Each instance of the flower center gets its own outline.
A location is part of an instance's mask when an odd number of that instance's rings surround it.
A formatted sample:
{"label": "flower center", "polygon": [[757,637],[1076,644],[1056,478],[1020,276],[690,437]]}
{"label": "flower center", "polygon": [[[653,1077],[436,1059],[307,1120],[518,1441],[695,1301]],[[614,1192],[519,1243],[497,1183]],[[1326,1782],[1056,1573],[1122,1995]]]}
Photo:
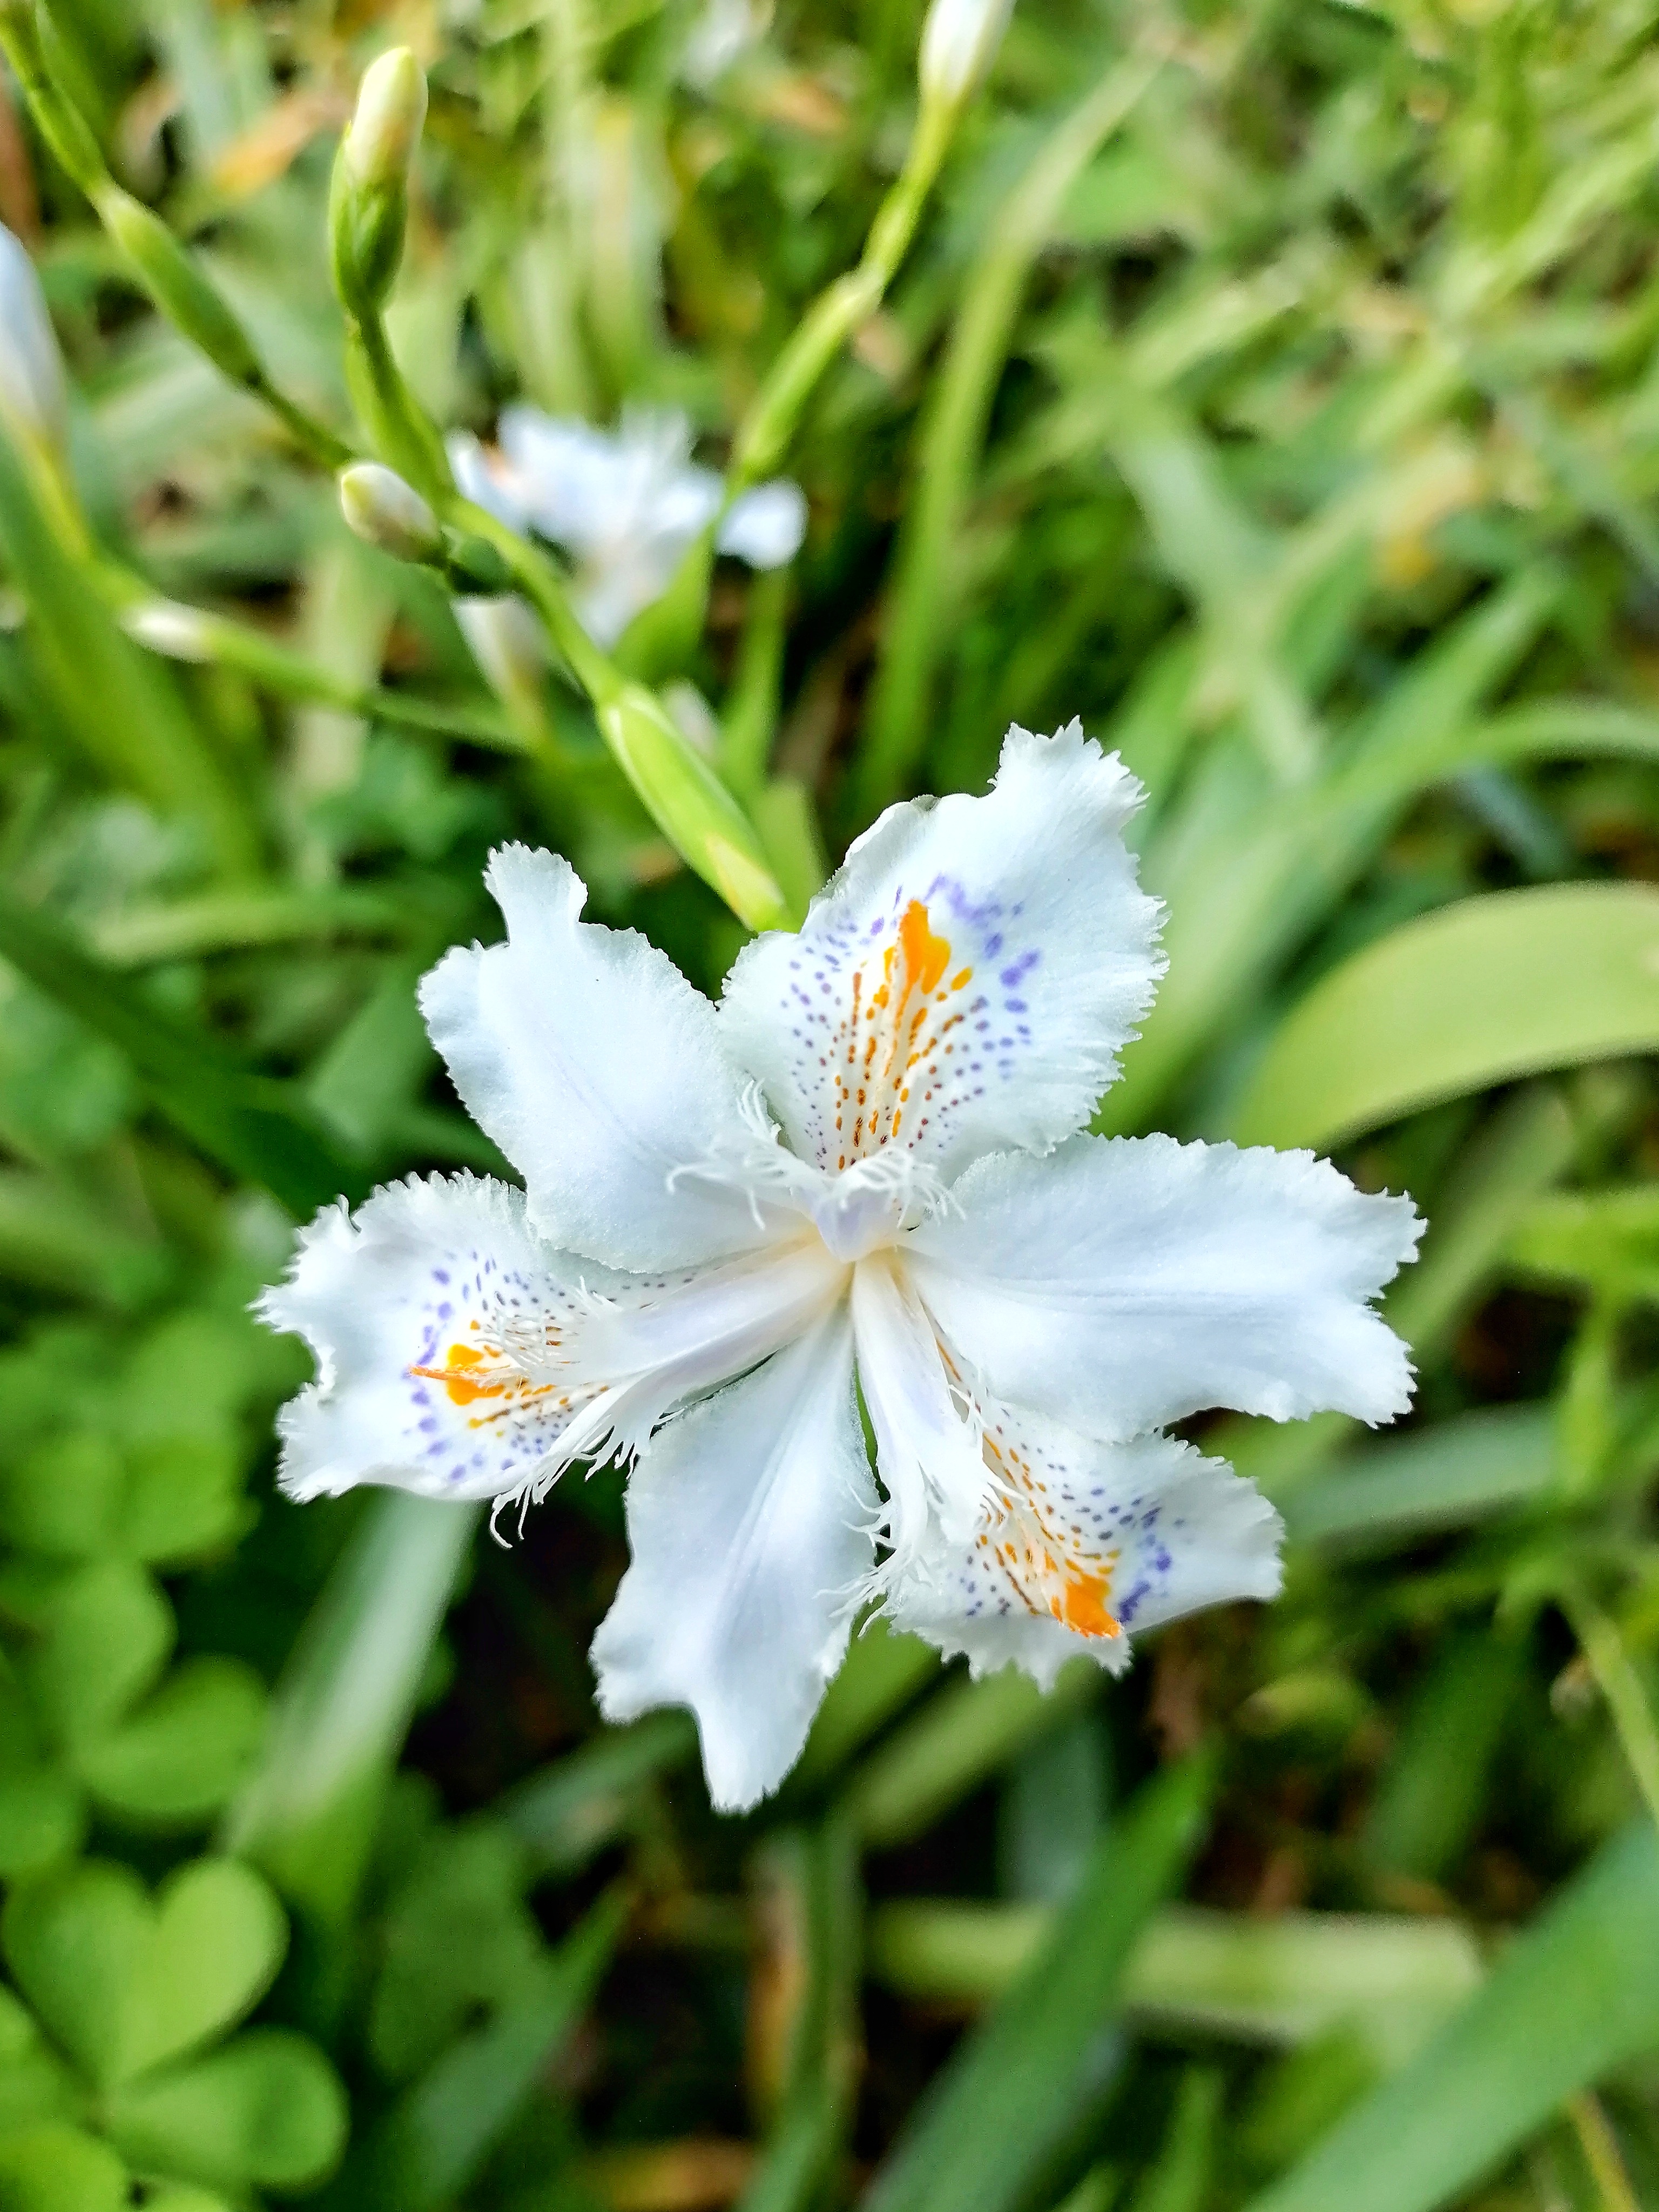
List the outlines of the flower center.
{"label": "flower center", "polygon": [[951,1203],[935,1170],[907,1152],[896,1151],[859,1160],[841,1172],[827,1176],[811,1207],[811,1217],[824,1245],[836,1260],[848,1266],[896,1242],[903,1231]]}

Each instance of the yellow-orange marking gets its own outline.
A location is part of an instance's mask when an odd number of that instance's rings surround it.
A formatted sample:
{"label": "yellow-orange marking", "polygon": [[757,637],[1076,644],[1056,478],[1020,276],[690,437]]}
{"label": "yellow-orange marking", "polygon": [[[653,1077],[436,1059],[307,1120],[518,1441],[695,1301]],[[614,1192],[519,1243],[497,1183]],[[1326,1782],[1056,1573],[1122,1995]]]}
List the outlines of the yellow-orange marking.
{"label": "yellow-orange marking", "polygon": [[943,1041],[963,1019],[959,1012],[940,1020],[936,1012],[972,981],[973,968],[963,967],[940,988],[951,960],[951,943],[934,930],[927,904],[913,898],[900,917],[896,937],[883,948],[874,988],[866,990],[874,958],[852,975],[850,1011],[841,1029],[845,1048],[836,1048],[834,1128],[846,1140],[848,1115],[854,1115],[850,1144],[838,1152],[837,1169],[878,1151],[898,1135],[911,1095],[911,1079],[920,1067],[923,1090],[918,1105],[926,1107],[940,1072],[940,1057],[956,1050]]}

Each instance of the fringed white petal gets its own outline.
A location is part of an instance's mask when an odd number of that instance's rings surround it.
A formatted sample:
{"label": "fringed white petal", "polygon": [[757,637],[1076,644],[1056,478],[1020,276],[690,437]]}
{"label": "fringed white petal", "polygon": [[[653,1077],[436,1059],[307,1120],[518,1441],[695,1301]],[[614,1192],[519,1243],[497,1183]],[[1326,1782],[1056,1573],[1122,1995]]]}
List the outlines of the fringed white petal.
{"label": "fringed white petal", "polygon": [[775,1789],[797,1758],[825,1686],[842,1662],[855,1598],[870,1569],[877,1504],[854,1390],[851,1328],[842,1307],[753,1373],[694,1407],[663,1428],[631,1474],[626,1503],[632,1562],[592,1649],[602,1711],[621,1722],[659,1705],[687,1705],[696,1714],[711,1797],[720,1810],[744,1810]]}
{"label": "fringed white petal", "polygon": [[559,1381],[527,1376],[508,1347],[526,1323],[544,1333],[578,1316],[587,1297],[615,1288],[610,1272],[547,1249],[527,1226],[522,1194],[505,1184],[466,1175],[402,1182],[380,1190],[353,1216],[342,1203],[325,1209],[301,1234],[289,1280],[264,1293],[258,1311],[271,1328],[303,1335],[318,1359],[318,1378],[282,1411],[282,1486],[298,1499],[338,1492],[360,1484],[391,1485],[436,1498],[487,1499],[514,1492],[558,1454],[585,1401]]}
{"label": "fringed white petal", "polygon": [[1075,1139],[1043,1162],[1013,1155],[982,1159],[954,1188],[960,1211],[928,1220],[904,1241],[910,1276],[945,1337],[996,1395],[1039,1409],[1097,1437],[1126,1439],[1206,1408],[1226,1407],[1285,1420],[1332,1408],[1372,1423],[1392,1419],[1409,1404],[1412,1371],[1407,1351],[1370,1304],[1414,1250],[1422,1224],[1407,1198],[1366,1194],[1314,1156],[1154,1138]]}
{"label": "fringed white petal", "polygon": [[1271,1599],[1280,1588],[1280,1518],[1251,1484],[1179,1441],[1156,1434],[1121,1444],[1101,1444],[1023,1408],[987,1402],[982,1408],[987,1454],[1000,1482],[1000,1500],[967,1546],[950,1543],[940,1534],[888,1583],[885,1609],[894,1623],[934,1643],[946,1656],[965,1653],[975,1676],[1013,1662],[1048,1688],[1066,1660],[1085,1655],[1115,1674],[1129,1665],[1132,1634],[1200,1607],[1241,1598]]}
{"label": "fringed white petal", "polygon": [[[799,1220],[751,1191],[745,1167],[775,1176],[780,1152],[745,1111],[746,1081],[726,1053],[713,1007],[642,936],[580,921],[586,890],[563,859],[514,845],[493,855],[486,879],[508,923],[504,945],[453,949],[422,981],[420,1000],[433,1038],[468,1109],[524,1176],[532,1223],[550,1242],[633,1271],[695,1264],[758,1247],[776,1234],[796,1234]],[[712,1160],[721,1164],[720,1176],[690,1171]]]}
{"label": "fringed white petal", "polygon": [[283,1412],[283,1486],[302,1498],[365,1483],[391,1484],[436,1498],[533,1499],[574,1460],[639,1450],[671,1409],[750,1367],[811,1327],[842,1295],[846,1274],[813,1240],[701,1269],[627,1276],[546,1246],[528,1224],[522,1194],[509,1187],[466,1176],[404,1182],[377,1192],[354,1217],[342,1206],[326,1209],[302,1236],[289,1282],[266,1294],[260,1311],[272,1327],[304,1334],[318,1358],[319,1378]]}
{"label": "fringed white petal", "polygon": [[832,1173],[890,1148],[910,1148],[950,1180],[984,1152],[1012,1146],[1042,1153],[1081,1127],[1117,1071],[1117,1055],[1151,1002],[1161,963],[1155,947],[1159,908],[1140,890],[1121,830],[1141,799],[1135,779],[1073,725],[1049,738],[1012,729],[990,795],[915,802],[890,809],[850,850],[845,866],[813,903],[799,935],[767,934],[744,948],[728,980],[720,1013],[729,1046],[761,1082],[795,1150]]}

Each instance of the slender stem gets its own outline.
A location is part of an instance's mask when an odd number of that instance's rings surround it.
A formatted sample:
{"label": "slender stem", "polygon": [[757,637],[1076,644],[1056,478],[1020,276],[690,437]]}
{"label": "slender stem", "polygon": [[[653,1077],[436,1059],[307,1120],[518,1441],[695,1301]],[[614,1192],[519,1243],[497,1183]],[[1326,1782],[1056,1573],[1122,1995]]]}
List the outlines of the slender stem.
{"label": "slender stem", "polygon": [[1593,2091],[1587,2090],[1569,2100],[1565,2110],[1601,2199],[1603,2212],[1641,2212],[1641,2206],[1624,2161],[1616,2136],[1604,2106]]}
{"label": "slender stem", "polygon": [[720,763],[727,779],[738,793],[755,793],[763,785],[777,721],[791,579],[787,567],[757,574],[750,583],[746,619],[734,678],[722,721]]}
{"label": "slender stem", "polygon": [[776,467],[790,444],[811,393],[843,344],[876,311],[909,247],[954,131],[958,110],[941,102],[924,102],[902,169],[878,210],[857,267],[833,282],[814,303],[775,362],[738,431],[727,483],[727,502]]}
{"label": "slender stem", "polygon": [[923,423],[915,495],[901,534],[888,599],[884,646],[852,784],[852,811],[861,824],[899,794],[925,741],[927,703],[937,654],[949,629],[942,618],[951,582],[951,561],[999,381],[1030,270],[1073,183],[1097,149],[1138,101],[1161,64],[1158,56],[1137,55],[1114,62],[1048,136],[1003,206],[966,283],[945,359]]}
{"label": "slender stem", "polygon": [[441,434],[402,375],[380,313],[366,311],[348,317],[346,357],[349,385],[376,452],[428,498],[435,501],[453,487]]}
{"label": "slender stem", "polygon": [[33,8],[15,0],[0,10],[0,42],[36,124],[65,171],[85,194],[127,265],[159,313],[228,376],[274,413],[304,451],[331,471],[351,460],[352,450],[330,428],[278,388],[240,323],[196,256],[118,185],[110,173],[93,131],[52,71]]}
{"label": "slender stem", "polygon": [[[523,752],[526,743],[506,714],[477,708],[451,707],[372,684],[358,684],[278,640],[230,618],[157,598],[142,589],[139,578],[125,577],[118,610],[126,616],[125,626],[138,642],[168,657],[204,659],[240,672],[266,688],[294,701],[327,706],[364,720],[387,722],[427,734],[478,744],[498,751]],[[182,649],[170,653],[163,628],[176,619]],[[138,584],[142,597],[126,587]]]}

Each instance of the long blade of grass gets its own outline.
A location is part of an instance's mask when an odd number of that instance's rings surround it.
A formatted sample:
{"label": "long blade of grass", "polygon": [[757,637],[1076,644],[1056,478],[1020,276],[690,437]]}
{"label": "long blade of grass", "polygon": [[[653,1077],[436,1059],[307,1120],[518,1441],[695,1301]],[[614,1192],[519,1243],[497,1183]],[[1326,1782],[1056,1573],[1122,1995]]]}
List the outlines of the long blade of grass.
{"label": "long blade of grass", "polygon": [[349,1914],[364,1867],[383,1790],[411,1718],[427,1662],[479,1517],[478,1510],[390,1492],[372,1502],[319,1597],[273,1696],[270,1726],[258,1762],[229,1811],[223,1831],[225,1846],[258,1864],[318,1929],[336,1936]]}
{"label": "long blade of grass", "polygon": [[1246,2212],[1435,2212],[1496,2168],[1578,2092],[1630,2061],[1659,2048],[1659,1832],[1644,1819],[1609,1842],[1502,1957],[1485,1987],[1406,2068],[1358,2106],[1283,2179],[1251,2200]]}
{"label": "long blade of grass", "polygon": [[1157,1905],[1177,1881],[1202,1832],[1211,1784],[1206,1765],[1194,1760],[1165,1772],[1144,1788],[1097,1848],[1074,1900],[1060,1916],[1048,1942],[990,2017],[966,2041],[938,2078],[865,2199],[867,2212],[1000,2212],[1012,2205],[1063,2136],[1091,2080],[1109,2060],[1109,2039],[1121,2008],[1124,1968],[1134,1942]]}

